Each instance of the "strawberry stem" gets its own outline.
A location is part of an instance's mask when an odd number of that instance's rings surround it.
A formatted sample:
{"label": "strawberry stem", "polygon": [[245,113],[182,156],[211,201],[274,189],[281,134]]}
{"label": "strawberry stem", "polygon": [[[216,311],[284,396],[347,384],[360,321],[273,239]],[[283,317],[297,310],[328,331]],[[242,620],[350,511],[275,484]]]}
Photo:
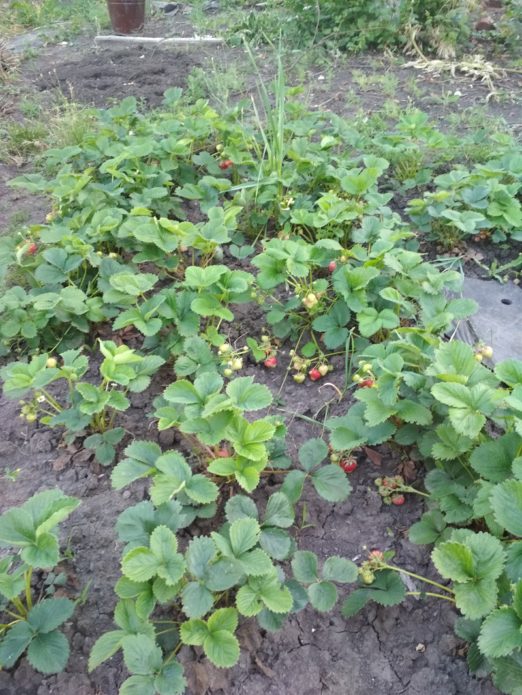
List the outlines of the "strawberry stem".
{"label": "strawberry stem", "polygon": [[455,593],[453,590],[439,583],[429,579],[425,577],[406,570],[402,568],[387,564],[388,563],[382,563],[379,568],[384,569],[389,569],[396,572],[405,574],[422,582],[427,583],[436,587],[442,590],[451,594]]}
{"label": "strawberry stem", "polygon": [[446,600],[455,603],[455,599],[449,596],[448,596],[434,592],[413,591],[409,591],[405,593],[408,596],[427,596],[434,597]]}

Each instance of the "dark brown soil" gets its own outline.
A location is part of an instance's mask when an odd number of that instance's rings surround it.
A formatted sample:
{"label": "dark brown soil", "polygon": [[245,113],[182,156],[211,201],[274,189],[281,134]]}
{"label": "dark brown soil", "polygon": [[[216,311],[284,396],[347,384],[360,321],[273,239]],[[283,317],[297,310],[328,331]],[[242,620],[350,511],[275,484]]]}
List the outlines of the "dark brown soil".
{"label": "dark brown soil", "polygon": [[200,65],[200,60],[197,55],[161,49],[155,51],[138,47],[96,50],[94,48],[75,59],[64,60],[57,56],[35,75],[35,85],[38,90],[43,91],[57,89],[65,95],[85,104],[101,107],[130,95],[142,100],[149,106],[156,106],[161,102],[164,92],[170,87],[185,87],[186,77],[192,68]]}

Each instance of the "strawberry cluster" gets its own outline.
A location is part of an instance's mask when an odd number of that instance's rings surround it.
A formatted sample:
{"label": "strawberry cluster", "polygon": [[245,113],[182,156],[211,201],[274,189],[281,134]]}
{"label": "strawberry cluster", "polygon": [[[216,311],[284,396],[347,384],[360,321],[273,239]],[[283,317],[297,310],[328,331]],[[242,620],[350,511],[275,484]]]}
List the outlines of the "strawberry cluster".
{"label": "strawberry cluster", "polygon": [[382,498],[385,504],[392,504],[398,506],[405,504],[405,497],[403,492],[406,488],[404,478],[399,475],[395,476],[378,478],[375,479],[375,483]]}

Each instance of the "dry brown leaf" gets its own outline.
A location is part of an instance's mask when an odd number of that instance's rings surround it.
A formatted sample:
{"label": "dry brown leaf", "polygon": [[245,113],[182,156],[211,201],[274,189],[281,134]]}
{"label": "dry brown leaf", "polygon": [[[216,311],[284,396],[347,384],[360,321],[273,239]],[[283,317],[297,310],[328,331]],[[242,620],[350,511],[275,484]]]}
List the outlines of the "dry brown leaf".
{"label": "dry brown leaf", "polygon": [[59,455],[54,461],[52,465],[53,471],[58,472],[62,471],[72,462],[72,457],[71,453],[66,452]]}
{"label": "dry brown leaf", "polygon": [[415,464],[412,460],[408,460],[400,463],[398,467],[398,473],[403,477],[406,482],[411,482],[417,479],[417,473],[416,469]]}
{"label": "dry brown leaf", "polygon": [[375,450],[368,447],[363,447],[364,452],[366,456],[373,464],[377,466],[381,466],[383,457],[380,453]]}

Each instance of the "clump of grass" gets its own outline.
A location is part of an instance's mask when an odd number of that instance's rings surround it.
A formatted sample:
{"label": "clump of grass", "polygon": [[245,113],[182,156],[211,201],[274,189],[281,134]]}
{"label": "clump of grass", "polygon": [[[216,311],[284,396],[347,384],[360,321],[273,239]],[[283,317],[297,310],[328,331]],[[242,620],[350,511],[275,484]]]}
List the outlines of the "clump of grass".
{"label": "clump of grass", "polygon": [[0,160],[20,160],[24,161],[30,158],[35,158],[38,164],[38,156],[49,148],[60,148],[79,144],[82,140],[86,130],[92,126],[94,110],[64,99],[59,104],[47,111],[45,125],[42,121],[40,106],[31,101],[31,108],[26,111],[27,116],[21,122],[9,121],[0,132]]}
{"label": "clump of grass", "polygon": [[107,16],[106,3],[102,0],[69,0],[65,2],[58,0],[12,0],[7,11],[8,24],[13,23],[26,28],[41,27],[60,22],[70,22],[74,28],[79,29],[88,24],[95,23]]}

